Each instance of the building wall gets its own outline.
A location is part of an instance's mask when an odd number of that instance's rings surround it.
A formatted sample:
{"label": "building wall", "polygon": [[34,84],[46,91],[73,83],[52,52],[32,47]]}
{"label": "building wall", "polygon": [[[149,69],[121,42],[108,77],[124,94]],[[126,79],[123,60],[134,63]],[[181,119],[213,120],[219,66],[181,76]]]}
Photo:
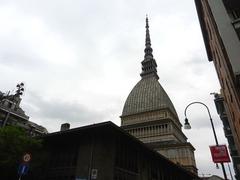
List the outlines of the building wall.
{"label": "building wall", "polygon": [[[116,138],[117,149],[116,157],[125,165],[119,165],[118,161],[116,161],[116,166],[115,164],[116,169],[121,169],[120,171],[125,175],[125,179],[120,176],[117,177],[116,174],[114,180],[148,180],[150,179],[155,180],[160,179],[158,180],[183,179],[187,179],[190,177],[185,177],[182,175],[178,174],[176,170],[167,163],[165,164],[164,160],[161,161],[161,160],[157,158],[157,153],[155,157],[154,156],[150,156],[149,151],[145,151],[145,150],[139,147],[135,146],[135,144],[127,141],[122,138]],[[189,170],[192,170],[192,167],[190,167]],[[174,149],[173,151],[172,149],[173,153],[175,153]]]}
{"label": "building wall", "polygon": [[[114,159],[114,155],[113,157],[114,149],[114,143],[112,140],[112,138],[108,138],[104,136],[98,136],[92,135],[94,136],[89,136],[85,141],[81,141],[79,145],[78,152],[78,156],[76,172],[76,177],[79,177],[83,179],[89,179],[87,178],[91,176],[92,171],[95,170],[97,171],[97,179],[102,180],[109,179],[113,179],[113,171],[114,163],[113,165]],[[93,169],[90,172],[89,169]],[[83,144],[81,143],[84,142]]]}
{"label": "building wall", "polygon": [[239,154],[240,152],[240,100],[239,85],[239,81],[240,63],[240,45],[238,37],[236,32],[233,27],[232,22],[224,6],[223,2],[219,0],[215,0],[209,1],[202,0],[198,2],[195,0],[197,7],[200,21],[204,38],[209,60],[213,61],[218,77],[222,89],[222,93],[227,106],[227,109],[226,109],[230,125]]}
{"label": "building wall", "polygon": [[170,141],[179,142],[184,142],[186,141],[186,137],[180,132],[178,128],[176,128],[175,124],[173,124],[171,120],[167,120],[163,121],[164,122],[158,120],[153,124],[145,124],[147,123],[140,125],[141,124],[126,127],[122,127],[129,133],[141,140],[142,142],[146,143],[157,142],[155,141],[162,142]]}
{"label": "building wall", "polygon": [[190,171],[191,171],[197,174],[196,163],[195,164],[194,150],[190,145],[186,143],[187,144],[179,144],[179,146],[174,147],[170,147],[166,146],[163,148],[162,148],[159,150],[156,149],[159,153],[163,155],[175,163],[181,165]]}
{"label": "building wall", "polygon": [[153,122],[157,120],[172,119],[173,122],[180,128],[181,128],[181,125],[176,117],[167,109],[159,109],[161,110],[149,111],[132,115],[126,116],[122,116],[121,119],[121,126],[134,125],[132,124],[144,123],[149,122],[147,123]]}
{"label": "building wall", "polygon": [[151,150],[142,143],[115,125],[113,127],[112,123],[108,123],[106,126],[97,128],[92,125],[93,128],[84,129],[68,130],[67,131],[50,134],[43,138],[45,151],[48,152],[48,156],[47,161],[44,166],[40,166],[43,170],[40,177],[34,179],[38,180],[42,179],[47,180],[74,180],[78,179],[85,180],[93,180],[92,175],[92,169],[97,170],[97,180],[169,180],[178,179],[191,180],[198,177],[181,167],[171,162],[156,152]]}
{"label": "building wall", "polygon": [[217,111],[223,124],[225,137],[227,138],[228,142],[228,146],[232,160],[235,173],[235,177],[236,179],[240,179],[240,169],[237,167],[240,167],[240,160],[239,155],[236,149],[234,140],[231,129],[230,127],[228,118],[226,113],[226,109],[224,103],[224,99],[221,94],[215,94],[215,99],[214,99]]}
{"label": "building wall", "polygon": [[[187,139],[181,130],[181,125],[178,119],[173,115],[169,109],[160,109],[155,111],[145,112],[141,113],[127,116],[121,116],[122,124],[122,128],[124,129],[129,133],[134,136],[147,145],[175,163],[181,165],[192,172],[197,174],[197,170],[194,155],[194,148],[187,143]],[[183,152],[190,152],[188,153],[181,153]],[[186,144],[183,146],[181,145]]]}
{"label": "building wall", "polygon": [[234,74],[240,74],[240,65],[239,61],[240,53],[240,42],[237,34],[235,28],[234,30],[233,25],[232,23],[234,19],[231,19],[230,13],[229,15],[223,1],[224,0],[208,0],[209,6],[211,10],[212,16],[214,19],[216,26],[221,37],[221,40],[224,46],[224,48],[228,57],[229,62],[231,65],[232,70]]}

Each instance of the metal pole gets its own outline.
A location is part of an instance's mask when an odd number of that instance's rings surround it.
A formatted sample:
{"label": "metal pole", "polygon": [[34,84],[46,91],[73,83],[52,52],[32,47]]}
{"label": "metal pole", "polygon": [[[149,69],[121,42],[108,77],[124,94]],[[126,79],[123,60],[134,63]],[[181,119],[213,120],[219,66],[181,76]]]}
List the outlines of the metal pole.
{"label": "metal pole", "polygon": [[[187,117],[186,114],[187,109],[190,105],[195,104],[200,104],[206,107],[206,108],[208,112],[209,117],[211,124],[212,129],[214,136],[215,141],[217,146],[219,145],[218,142],[218,141],[215,130],[211,115],[209,109],[207,105],[201,102],[193,102],[188,105],[186,107],[184,111],[185,118]],[[224,178],[227,180],[227,177],[224,165],[223,163],[220,163],[222,167],[223,175],[224,173]]]}
{"label": "metal pole", "polygon": [[230,166],[229,167],[229,163],[226,165],[228,165],[229,173],[230,171],[231,180],[233,180],[233,178]]}

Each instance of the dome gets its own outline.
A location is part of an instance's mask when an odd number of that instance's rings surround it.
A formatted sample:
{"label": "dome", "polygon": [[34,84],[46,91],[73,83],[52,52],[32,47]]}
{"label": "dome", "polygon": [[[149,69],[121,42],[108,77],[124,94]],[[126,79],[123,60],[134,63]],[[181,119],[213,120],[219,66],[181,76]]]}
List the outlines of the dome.
{"label": "dome", "polygon": [[154,76],[149,76],[151,77],[146,77],[141,79],[135,86],[130,93],[126,101],[123,109],[122,116],[124,116],[145,112],[162,109],[165,108],[169,108],[173,114],[177,115],[176,111],[170,99],[165,91],[158,81],[158,79]]}

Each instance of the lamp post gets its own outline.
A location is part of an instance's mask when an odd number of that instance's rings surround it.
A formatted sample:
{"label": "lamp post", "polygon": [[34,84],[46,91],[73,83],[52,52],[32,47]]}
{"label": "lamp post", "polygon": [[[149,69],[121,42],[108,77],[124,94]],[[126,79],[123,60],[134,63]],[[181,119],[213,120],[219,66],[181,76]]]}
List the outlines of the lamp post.
{"label": "lamp post", "polygon": [[[215,130],[211,115],[209,109],[207,105],[201,102],[193,102],[189,104],[188,104],[185,109],[184,112],[185,118],[184,129],[191,129],[191,127],[186,115],[187,109],[190,105],[195,104],[200,104],[204,106],[205,107],[206,107],[209,117],[211,124],[212,130],[213,132],[216,145],[217,147],[219,144],[218,145],[218,141]],[[222,167],[223,175],[224,173],[224,178],[227,179],[227,177],[224,165],[223,163],[220,163]]]}

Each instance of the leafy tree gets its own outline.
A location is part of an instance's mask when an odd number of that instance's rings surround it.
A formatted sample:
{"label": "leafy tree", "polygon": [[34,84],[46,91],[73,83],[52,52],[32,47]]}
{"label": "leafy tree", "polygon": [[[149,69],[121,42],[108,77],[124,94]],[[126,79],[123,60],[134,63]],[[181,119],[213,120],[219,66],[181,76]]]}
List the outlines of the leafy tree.
{"label": "leafy tree", "polygon": [[[27,134],[24,130],[18,127],[12,126],[7,126],[3,128],[0,128],[0,179],[6,180],[17,179],[18,175],[17,171],[19,166],[22,161],[22,157],[24,153],[28,152],[32,154],[34,160],[34,156],[39,157],[37,155],[41,149],[42,147],[42,143],[40,139],[30,137]],[[33,164],[33,167],[38,165],[38,163],[37,165],[33,159],[29,164]]]}

